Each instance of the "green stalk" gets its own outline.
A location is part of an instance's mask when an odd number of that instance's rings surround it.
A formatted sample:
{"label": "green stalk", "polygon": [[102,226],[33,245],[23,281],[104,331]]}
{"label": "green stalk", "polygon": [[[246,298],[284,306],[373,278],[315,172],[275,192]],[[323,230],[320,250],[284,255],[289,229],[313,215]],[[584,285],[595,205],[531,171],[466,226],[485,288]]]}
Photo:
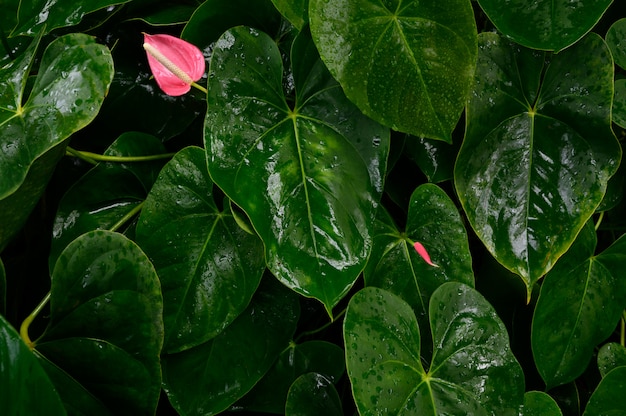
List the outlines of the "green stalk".
{"label": "green stalk", "polygon": [[146,162],[165,159],[171,159],[176,153],[168,153],[155,155],[141,156],[109,156],[83,151],[79,151],[69,147],[65,151],[71,155],[82,159],[90,163],[95,164],[99,162],[129,163],[136,162]]}
{"label": "green stalk", "polygon": [[37,305],[35,309],[30,313],[22,323],[20,327],[20,335],[25,344],[32,350],[35,346],[35,344],[29,337],[28,333],[28,329],[30,325],[37,315],[38,315],[48,302],[50,298],[50,292],[48,292],[41,302]]}

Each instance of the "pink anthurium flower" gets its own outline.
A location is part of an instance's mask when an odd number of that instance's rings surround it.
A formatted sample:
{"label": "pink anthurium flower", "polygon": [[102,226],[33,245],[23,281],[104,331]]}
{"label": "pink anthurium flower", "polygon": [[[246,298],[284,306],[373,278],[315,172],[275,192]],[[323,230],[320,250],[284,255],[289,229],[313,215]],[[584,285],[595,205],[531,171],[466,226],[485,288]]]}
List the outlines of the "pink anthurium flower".
{"label": "pink anthurium flower", "polygon": [[437,265],[432,262],[428,253],[424,246],[419,242],[414,242],[414,247],[416,251],[423,259],[427,264],[434,267],[438,267]]}
{"label": "pink anthurium flower", "polygon": [[147,53],[148,62],[156,81],[160,88],[167,94],[171,96],[179,96],[187,93],[190,89],[191,85],[201,78],[205,70],[205,59],[201,51],[195,45],[173,36],[163,34],[151,35],[144,33],[144,42],[143,46]]}

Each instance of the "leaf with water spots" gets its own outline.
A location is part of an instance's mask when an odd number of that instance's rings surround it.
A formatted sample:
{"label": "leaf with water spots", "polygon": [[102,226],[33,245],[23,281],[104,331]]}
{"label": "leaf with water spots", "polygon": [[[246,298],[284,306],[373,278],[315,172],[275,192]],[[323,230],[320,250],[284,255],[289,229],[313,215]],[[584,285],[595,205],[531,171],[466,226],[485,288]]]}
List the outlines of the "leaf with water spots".
{"label": "leaf with water spots", "polygon": [[522,404],[524,385],[522,369],[511,352],[506,329],[491,306],[477,291],[462,283],[450,282],[442,285],[432,294],[429,310],[433,341],[433,356],[428,368],[424,368],[420,351],[421,338],[416,318],[410,306],[396,296],[382,289],[369,287],[358,292],[350,301],[344,323],[347,368],[358,410],[361,415],[375,415],[384,411],[392,414],[481,415],[495,414],[505,416],[518,415]]}
{"label": "leaf with water spots", "polygon": [[526,285],[529,299],[534,284],[551,269],[559,257],[565,253],[603,198],[609,178],[616,172],[621,156],[621,149],[611,129],[611,105],[613,94],[613,63],[607,46],[599,36],[591,34],[561,53],[554,55],[523,48],[493,33],[482,33],[479,38],[479,55],[476,81],[467,112],[467,131],[455,167],[455,185],[461,202],[470,223],[486,247],[503,266],[519,275]]}

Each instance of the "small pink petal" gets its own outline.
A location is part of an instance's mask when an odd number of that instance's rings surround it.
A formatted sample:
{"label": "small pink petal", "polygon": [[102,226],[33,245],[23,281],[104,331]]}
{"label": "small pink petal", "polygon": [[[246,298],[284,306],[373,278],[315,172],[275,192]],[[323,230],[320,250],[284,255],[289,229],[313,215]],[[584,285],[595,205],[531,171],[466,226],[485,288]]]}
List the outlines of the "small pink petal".
{"label": "small pink petal", "polygon": [[[192,44],[176,37],[164,34],[150,35],[144,33],[144,43],[153,47],[187,75],[192,81],[196,81],[200,79],[204,73],[205,69],[205,59],[199,48]],[[190,89],[189,83],[184,81],[149,53],[147,53],[148,62],[157,83],[162,90],[167,94],[171,96],[178,96],[187,93]]]}
{"label": "small pink petal", "polygon": [[437,265],[432,262],[428,253],[424,246],[419,242],[414,242],[414,247],[416,251],[424,260],[427,264],[434,267],[438,267]]}

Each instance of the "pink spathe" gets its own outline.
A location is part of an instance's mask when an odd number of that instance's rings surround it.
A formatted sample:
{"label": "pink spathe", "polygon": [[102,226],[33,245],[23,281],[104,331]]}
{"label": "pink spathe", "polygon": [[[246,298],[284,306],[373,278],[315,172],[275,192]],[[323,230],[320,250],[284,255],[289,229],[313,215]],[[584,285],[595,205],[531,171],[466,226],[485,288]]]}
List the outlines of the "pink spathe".
{"label": "pink spathe", "polygon": [[423,258],[425,262],[431,266],[437,267],[437,265],[432,262],[428,253],[424,246],[419,242],[414,242],[414,247],[418,254]]}
{"label": "pink spathe", "polygon": [[147,53],[148,62],[155,79],[160,88],[167,94],[171,96],[179,96],[187,93],[190,89],[190,84],[200,79],[205,71],[205,59],[199,48],[192,44],[176,37],[164,34],[150,35],[144,33],[144,47]]}

